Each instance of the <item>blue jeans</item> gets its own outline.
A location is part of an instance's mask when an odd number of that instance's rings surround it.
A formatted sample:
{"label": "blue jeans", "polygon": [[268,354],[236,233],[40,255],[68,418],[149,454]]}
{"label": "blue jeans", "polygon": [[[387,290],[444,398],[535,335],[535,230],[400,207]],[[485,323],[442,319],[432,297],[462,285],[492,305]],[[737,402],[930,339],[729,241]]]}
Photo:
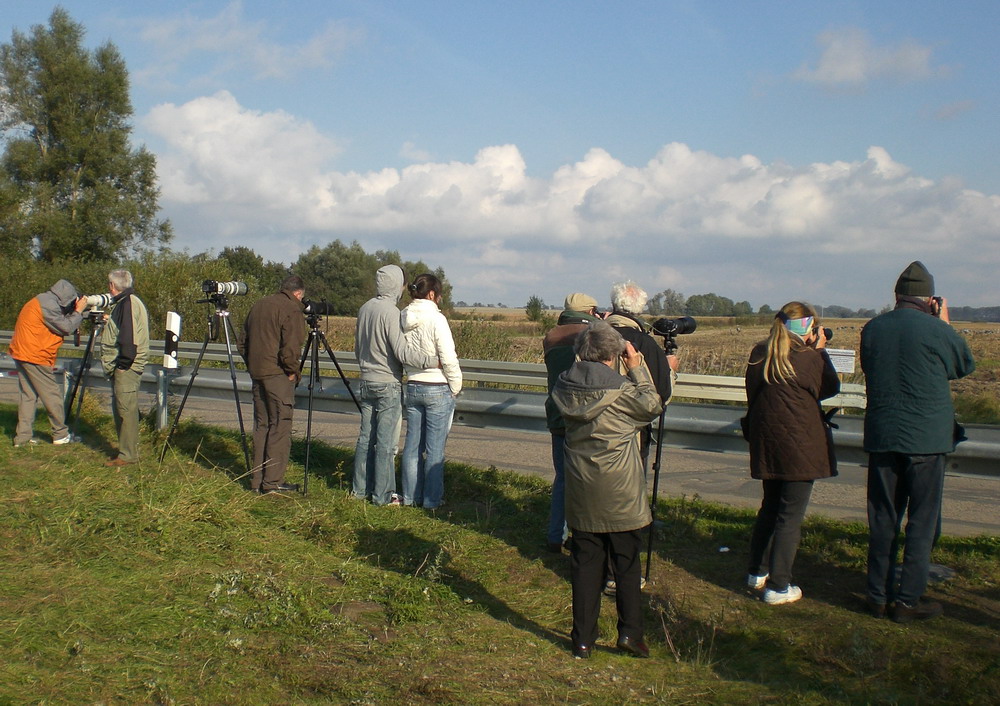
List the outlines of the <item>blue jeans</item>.
{"label": "blue jeans", "polygon": [[565,475],[564,471],[565,443],[565,435],[551,434],[551,454],[555,476],[552,484],[550,514],[546,541],[550,544],[562,544],[565,531]]}
{"label": "blue jeans", "polygon": [[[894,601],[901,601],[911,606],[915,605],[925,592],[928,580],[930,557],[939,524],[945,465],[945,454],[912,455],[891,453],[870,453],[868,471],[868,516],[870,532],[868,560],[868,595],[873,602],[883,604]],[[902,570],[898,592],[894,583],[894,570],[898,552],[900,527],[905,513],[907,518]]]}
{"label": "blue jeans", "polygon": [[355,451],[353,479],[353,494],[360,499],[370,497],[375,505],[388,505],[395,490],[395,456],[397,451],[402,418],[402,384],[397,382],[375,382],[362,380],[360,384],[361,424]]}
{"label": "blue jeans", "polygon": [[455,404],[455,399],[447,385],[431,385],[408,383],[406,390],[406,407],[407,431],[401,463],[404,505],[420,505],[429,510],[442,504],[444,490],[443,474],[445,446],[451,426]]}

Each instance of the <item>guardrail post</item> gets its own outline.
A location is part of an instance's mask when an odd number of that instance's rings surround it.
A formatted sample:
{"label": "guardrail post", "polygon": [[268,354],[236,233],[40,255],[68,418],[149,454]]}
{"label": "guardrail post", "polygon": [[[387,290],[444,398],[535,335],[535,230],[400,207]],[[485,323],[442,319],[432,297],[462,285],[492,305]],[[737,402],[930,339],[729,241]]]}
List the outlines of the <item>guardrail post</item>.
{"label": "guardrail post", "polygon": [[161,368],[157,370],[157,382],[156,403],[157,407],[156,422],[157,429],[160,430],[167,428],[169,421],[168,395],[169,391],[170,380],[165,369]]}

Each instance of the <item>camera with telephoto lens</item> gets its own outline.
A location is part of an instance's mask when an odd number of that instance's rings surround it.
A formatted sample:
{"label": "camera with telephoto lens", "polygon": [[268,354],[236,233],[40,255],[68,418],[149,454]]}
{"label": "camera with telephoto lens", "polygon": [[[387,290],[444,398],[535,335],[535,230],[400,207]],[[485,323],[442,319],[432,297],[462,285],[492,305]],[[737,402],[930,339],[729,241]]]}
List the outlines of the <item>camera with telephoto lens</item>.
{"label": "camera with telephoto lens", "polygon": [[652,332],[657,335],[664,337],[664,348],[668,355],[672,354],[677,350],[676,336],[689,334],[695,331],[697,327],[697,321],[693,318],[688,316],[684,316],[675,319],[665,318],[656,319],[652,324]]}
{"label": "camera with telephoto lens", "polygon": [[334,314],[333,305],[325,300],[319,301],[303,300],[302,303],[304,308],[303,311],[308,316],[329,316]]}
{"label": "camera with telephoto lens", "polygon": [[102,309],[108,307],[112,303],[113,297],[110,293],[103,293],[105,294],[85,295],[87,309]]}
{"label": "camera with telephoto lens", "polygon": [[216,294],[221,295],[246,295],[248,291],[248,285],[244,282],[234,281],[224,282],[220,282],[212,280],[205,280],[202,284],[202,291],[206,294],[212,295]]}

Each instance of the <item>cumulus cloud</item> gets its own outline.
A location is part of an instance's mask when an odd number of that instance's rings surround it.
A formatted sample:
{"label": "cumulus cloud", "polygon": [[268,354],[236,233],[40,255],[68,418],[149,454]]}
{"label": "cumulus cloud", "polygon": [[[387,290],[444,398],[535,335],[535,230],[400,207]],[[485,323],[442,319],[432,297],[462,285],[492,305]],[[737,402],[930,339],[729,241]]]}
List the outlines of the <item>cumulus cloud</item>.
{"label": "cumulus cloud", "polygon": [[155,18],[139,23],[138,35],[146,42],[156,47],[159,54],[157,65],[137,74],[144,81],[171,76],[184,62],[197,60],[208,61],[209,67],[203,71],[200,80],[203,84],[232,71],[249,71],[258,79],[279,79],[293,76],[302,70],[330,68],[348,48],[362,40],[363,32],[343,22],[329,21],[302,42],[284,44],[269,38],[273,28],[266,21],[248,21],[244,15],[242,2],[231,2],[214,16],[202,17],[188,13],[168,18]]}
{"label": "cumulus cloud", "polygon": [[[797,296],[832,303],[874,306],[873,293],[887,291],[907,258],[941,263],[963,283],[995,273],[1000,254],[986,246],[1000,229],[1000,197],[968,190],[955,180],[929,180],[913,173],[881,147],[872,146],[863,159],[803,165],[769,164],[752,155],[726,158],[677,143],[666,144],[645,165],[629,166],[598,147],[545,178],[531,177],[519,148],[513,144],[484,147],[469,161],[427,162],[363,172],[336,171],[337,145],[309,123],[283,112],[260,112],[245,108],[226,92],[177,105],[163,104],[151,112],[143,125],[167,146],[158,157],[164,210],[178,225],[178,244],[200,249],[224,247],[232,234],[269,259],[289,262],[312,243],[357,239],[369,250],[388,248],[446,269],[460,299],[522,303],[533,293],[555,301],[584,282],[602,282],[598,295],[615,279],[636,278],[650,293],[669,287],[691,294],[715,291],[730,297],[777,305]],[[219,242],[206,242],[185,232],[187,222],[223,235]],[[814,297],[796,286],[828,292],[829,297]],[[985,294],[970,287],[967,301]]]}
{"label": "cumulus cloud", "polygon": [[833,87],[861,88],[875,80],[907,82],[925,79],[945,74],[946,68],[932,65],[932,49],[911,40],[904,40],[895,45],[875,46],[865,31],[855,26],[824,31],[816,39],[821,53],[814,67],[804,63],[792,76],[798,80]]}

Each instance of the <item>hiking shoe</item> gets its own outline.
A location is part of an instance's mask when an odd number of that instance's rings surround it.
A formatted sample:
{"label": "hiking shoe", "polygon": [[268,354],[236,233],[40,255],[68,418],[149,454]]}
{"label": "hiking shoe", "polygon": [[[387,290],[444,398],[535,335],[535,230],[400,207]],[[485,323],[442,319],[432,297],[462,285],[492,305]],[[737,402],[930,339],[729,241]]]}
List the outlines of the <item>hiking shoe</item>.
{"label": "hiking shoe", "polygon": [[74,436],[71,434],[67,434],[66,436],[58,439],[53,439],[52,444],[55,445],[63,445],[72,443],[76,443],[80,441],[79,437]]}
{"label": "hiking shoe", "polygon": [[778,605],[790,603],[797,601],[802,598],[803,592],[798,586],[790,585],[783,591],[778,591],[768,588],[764,590],[763,601],[769,605]]}
{"label": "hiking shoe", "polygon": [[403,500],[402,496],[396,493],[392,493],[388,505],[393,506],[399,506],[403,505]]}
{"label": "hiking shoe", "polygon": [[879,603],[875,601],[870,597],[866,597],[865,602],[865,606],[868,613],[873,617],[877,619],[885,618],[887,613],[887,607],[885,603]]}
{"label": "hiking shoe", "polygon": [[15,442],[14,445],[15,448],[19,448],[29,446],[34,446],[39,444],[39,441],[33,437],[28,440],[20,442]]}
{"label": "hiking shoe", "polygon": [[769,575],[767,574],[758,576],[758,575],[748,573],[746,580],[746,585],[750,588],[756,590],[762,590],[764,589]]}
{"label": "hiking shoe", "polygon": [[911,606],[901,601],[897,601],[892,608],[889,609],[889,614],[892,620],[897,623],[907,623],[917,620],[924,620],[933,618],[942,614],[943,610],[942,606],[939,602],[933,601],[925,601],[921,598],[916,605]]}

